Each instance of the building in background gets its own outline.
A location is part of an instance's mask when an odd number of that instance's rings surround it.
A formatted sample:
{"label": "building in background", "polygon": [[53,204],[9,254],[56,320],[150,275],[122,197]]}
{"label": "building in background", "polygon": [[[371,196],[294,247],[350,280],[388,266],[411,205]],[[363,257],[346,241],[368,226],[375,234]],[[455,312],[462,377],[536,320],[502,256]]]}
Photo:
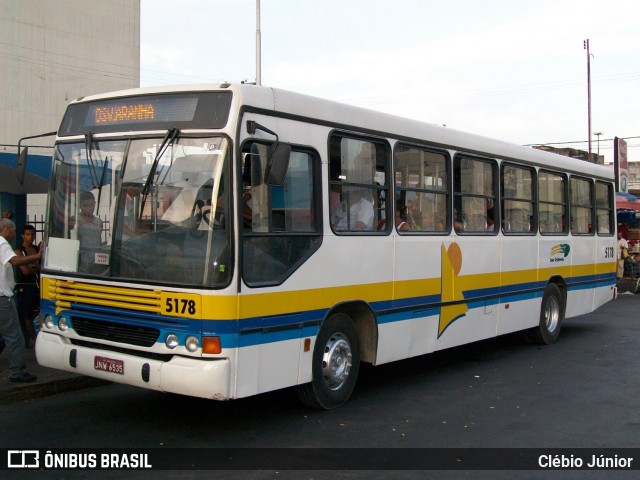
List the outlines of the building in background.
{"label": "building in background", "polygon": [[559,148],[546,145],[539,145],[532,148],[534,148],[550,152],[573,158],[579,159],[593,163],[600,164],[604,164],[604,155],[599,155],[593,152],[591,154],[591,159],[589,159],[589,154],[587,151],[571,148]]}
{"label": "building in background", "polygon": [[[0,130],[0,211],[13,211],[18,227],[25,221],[27,213],[27,194],[46,192],[54,137],[26,140],[21,144],[30,146],[24,183],[19,182],[16,174],[17,148],[20,139],[57,130],[67,104],[77,97],[109,91],[138,87],[140,82],[140,0],[0,0]],[[37,209],[42,200],[31,203],[34,197],[29,197],[29,215]]]}
{"label": "building in background", "polygon": [[636,196],[640,197],[640,162],[628,162],[628,189],[630,193]]}

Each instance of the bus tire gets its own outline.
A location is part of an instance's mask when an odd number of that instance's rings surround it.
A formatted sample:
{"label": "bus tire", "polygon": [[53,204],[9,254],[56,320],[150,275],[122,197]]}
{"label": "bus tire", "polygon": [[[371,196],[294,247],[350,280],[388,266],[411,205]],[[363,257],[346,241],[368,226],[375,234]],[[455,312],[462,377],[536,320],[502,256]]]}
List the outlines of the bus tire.
{"label": "bus tire", "polygon": [[313,408],[328,410],[343,405],[350,398],[356,383],[360,364],[359,341],[356,329],[351,319],[345,314],[339,313],[330,316],[323,324],[316,338],[312,360],[312,382],[298,386],[298,394],[303,403]]}
{"label": "bus tire", "polygon": [[558,286],[554,283],[550,283],[545,288],[542,300],[541,307],[539,326],[528,331],[526,338],[533,343],[544,344],[548,345],[556,342],[559,336],[564,315],[563,297]]}

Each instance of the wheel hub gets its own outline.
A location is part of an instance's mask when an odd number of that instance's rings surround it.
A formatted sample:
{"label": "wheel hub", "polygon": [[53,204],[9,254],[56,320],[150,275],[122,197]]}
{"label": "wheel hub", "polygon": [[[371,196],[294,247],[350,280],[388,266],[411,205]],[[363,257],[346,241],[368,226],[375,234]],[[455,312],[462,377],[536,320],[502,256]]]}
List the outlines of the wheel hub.
{"label": "wheel hub", "polygon": [[348,379],[352,364],[352,353],[350,344],[346,336],[340,333],[336,333],[330,337],[324,349],[322,368],[324,381],[329,389],[334,390],[338,390],[345,384]]}
{"label": "wheel hub", "polygon": [[544,310],[546,328],[550,332],[554,332],[558,325],[560,317],[560,308],[558,302],[556,298],[552,296],[549,300],[545,306],[545,312]]}

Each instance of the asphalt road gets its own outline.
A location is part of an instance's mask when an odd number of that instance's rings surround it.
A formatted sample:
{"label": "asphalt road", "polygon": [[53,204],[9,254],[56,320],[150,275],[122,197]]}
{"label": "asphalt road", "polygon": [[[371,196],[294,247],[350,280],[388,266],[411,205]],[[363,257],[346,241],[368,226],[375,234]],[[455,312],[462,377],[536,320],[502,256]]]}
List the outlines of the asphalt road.
{"label": "asphalt road", "polygon": [[[388,365],[363,368],[354,395],[346,405],[333,411],[315,411],[301,405],[292,389],[224,403],[165,394],[114,384],[0,406],[0,445],[5,448],[183,448],[230,447],[439,448],[640,448],[640,295],[623,295],[592,314],[565,321],[559,342],[550,346],[529,345],[512,335]],[[255,471],[249,472],[223,472],[215,478],[564,478],[638,478],[638,471],[522,471],[516,472],[450,471],[358,472]],[[195,478],[202,475],[194,471],[139,474],[141,478]],[[131,472],[91,472],[94,478],[132,478]],[[43,472],[51,478],[62,478],[59,472]]]}

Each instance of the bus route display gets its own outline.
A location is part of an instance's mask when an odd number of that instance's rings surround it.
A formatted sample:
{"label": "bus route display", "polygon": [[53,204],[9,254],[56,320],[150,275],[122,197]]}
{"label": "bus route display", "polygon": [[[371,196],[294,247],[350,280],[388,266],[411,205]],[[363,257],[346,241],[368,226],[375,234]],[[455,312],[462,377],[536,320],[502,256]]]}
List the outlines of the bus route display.
{"label": "bus route display", "polygon": [[136,96],[72,104],[68,108],[58,133],[59,136],[69,136],[90,133],[100,133],[124,131],[163,130],[171,128],[187,129],[196,128],[223,128],[227,123],[232,96],[231,92],[187,92],[174,94]]}

